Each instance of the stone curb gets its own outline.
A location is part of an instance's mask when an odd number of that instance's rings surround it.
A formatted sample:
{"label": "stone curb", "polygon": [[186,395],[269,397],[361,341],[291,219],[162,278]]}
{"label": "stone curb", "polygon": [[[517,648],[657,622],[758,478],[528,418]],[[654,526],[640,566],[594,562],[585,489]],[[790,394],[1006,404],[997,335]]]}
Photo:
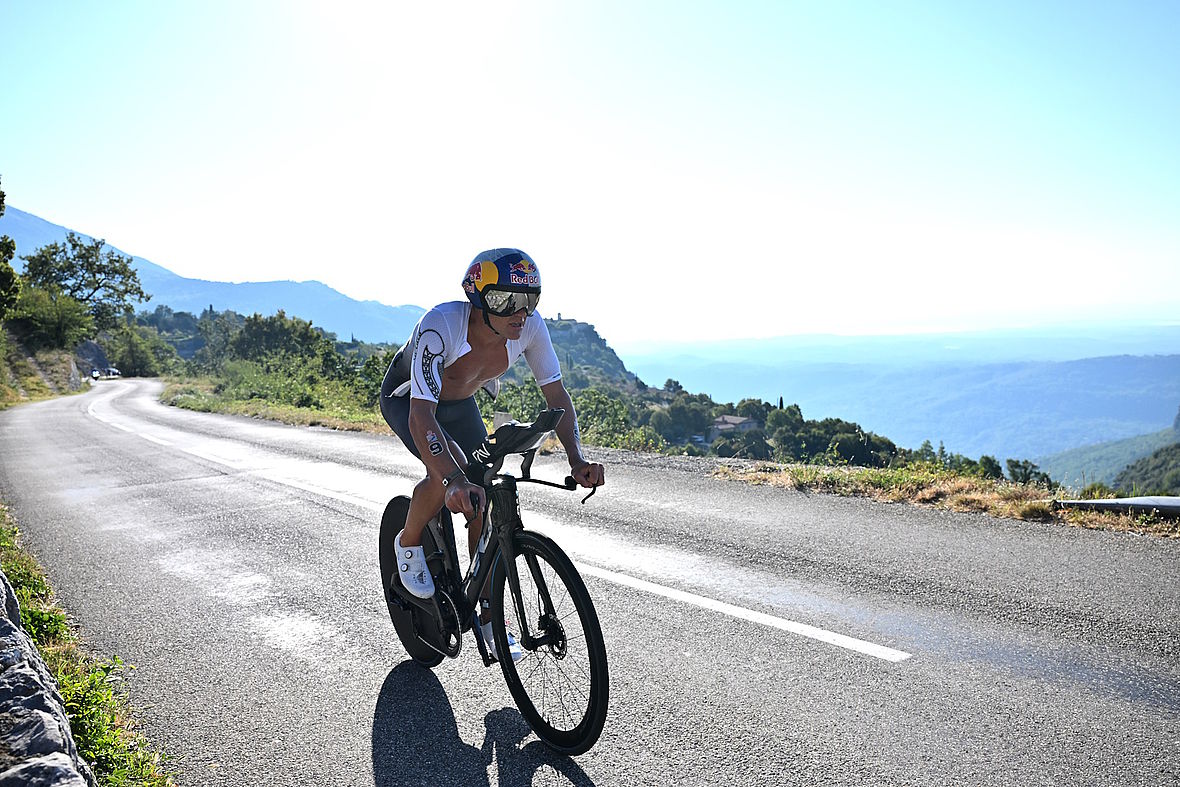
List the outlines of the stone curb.
{"label": "stone curb", "polygon": [[7,576],[0,572],[0,595],[3,603],[0,612],[0,787],[96,787],[97,783],[89,766],[79,757],[58,688],[35,645],[21,626],[19,604]]}

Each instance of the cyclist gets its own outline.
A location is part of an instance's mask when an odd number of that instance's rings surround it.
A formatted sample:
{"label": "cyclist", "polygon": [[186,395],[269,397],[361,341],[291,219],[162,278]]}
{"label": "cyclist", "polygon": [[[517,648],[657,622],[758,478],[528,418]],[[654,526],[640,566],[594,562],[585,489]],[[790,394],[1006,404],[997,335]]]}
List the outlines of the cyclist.
{"label": "cyclist", "polygon": [[[436,591],[421,546],[422,529],[443,506],[468,518],[468,552],[475,554],[483,521],[479,514],[486,502],[483,488],[466,480],[467,458],[488,434],[473,395],[481,386],[494,397],[499,392],[499,377],[523,354],[549,406],[566,410],[555,431],[566,451],[573,478],[584,488],[604,483],[604,467],[583,457],[575,409],[562,381],[559,365],[547,328],[536,308],[541,292],[540,273],[534,261],[519,249],[501,248],[479,253],[468,267],[461,283],[468,300],[440,304],[424,315],[390,365],[383,381],[379,406],[386,421],[411,452],[425,463],[427,475],[414,489],[406,522],[396,541],[400,581],[411,594],[429,599]],[[496,655],[486,603],[481,613],[481,632],[491,654]],[[514,660],[524,655],[511,637]]]}

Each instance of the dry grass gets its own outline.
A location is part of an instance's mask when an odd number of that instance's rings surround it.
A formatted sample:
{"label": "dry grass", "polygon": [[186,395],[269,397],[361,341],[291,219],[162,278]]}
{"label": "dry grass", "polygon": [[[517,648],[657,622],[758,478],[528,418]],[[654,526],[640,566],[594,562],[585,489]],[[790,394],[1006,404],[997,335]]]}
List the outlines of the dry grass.
{"label": "dry grass", "polygon": [[1053,508],[1053,492],[1042,486],[1018,484],[962,475],[930,465],[893,468],[832,467],[809,465],[786,465],[766,463],[750,469],[723,467],[715,475],[754,484],[763,484],[805,491],[850,496],[860,496],[882,501],[920,505],[958,512],[981,513],[997,517],[1031,521],[1053,522],[1086,528],[1132,532],[1180,539],[1180,521],[1154,516]]}

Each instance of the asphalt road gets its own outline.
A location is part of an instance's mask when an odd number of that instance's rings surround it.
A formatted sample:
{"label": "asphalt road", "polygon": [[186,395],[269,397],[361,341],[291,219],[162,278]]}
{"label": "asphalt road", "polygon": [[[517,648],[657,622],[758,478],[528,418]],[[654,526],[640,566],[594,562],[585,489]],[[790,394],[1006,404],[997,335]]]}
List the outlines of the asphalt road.
{"label": "asphalt road", "polygon": [[[104,381],[87,394],[0,411],[0,491],[92,648],[136,665],[127,682],[145,732],[167,751],[183,785],[761,785],[765,784],[914,785],[1175,785],[1180,776],[1180,542],[1027,523],[757,487],[711,478],[696,462],[608,453],[608,484],[584,506],[572,493],[533,487],[522,490],[525,523],[556,538],[581,566],[604,626],[611,668],[611,707],[603,737],[592,751],[573,760],[550,753],[522,723],[497,668],[483,669],[470,639],[460,656],[429,672],[406,660],[383,607],[375,546],[380,511],[390,496],[409,492],[418,475],[417,464],[395,439],[186,412],[158,404],[158,382]],[[557,456],[538,460],[536,474],[558,480],[565,471]]]}

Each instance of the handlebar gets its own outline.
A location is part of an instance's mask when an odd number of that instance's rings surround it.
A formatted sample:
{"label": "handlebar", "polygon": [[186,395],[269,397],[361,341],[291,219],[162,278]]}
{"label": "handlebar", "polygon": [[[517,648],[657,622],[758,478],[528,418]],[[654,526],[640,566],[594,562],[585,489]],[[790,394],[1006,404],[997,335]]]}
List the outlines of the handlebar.
{"label": "handlebar", "polygon": [[[523,477],[516,480],[519,482],[534,483],[572,491],[578,488],[578,482],[571,476],[567,476],[561,484],[529,477]],[[585,504],[588,499],[594,495],[599,485],[595,484],[581,502]]]}
{"label": "handlebar", "polygon": [[[486,488],[497,474],[505,458],[511,454],[523,455],[520,477],[516,481],[536,483],[572,491],[579,487],[573,476],[567,476],[562,484],[532,478],[530,474],[532,463],[538,449],[547,434],[554,429],[565,413],[564,409],[554,408],[543,411],[532,423],[510,422],[499,427],[490,435],[471,454],[467,475],[469,480]],[[596,493],[597,485],[582,500],[583,504]]]}

